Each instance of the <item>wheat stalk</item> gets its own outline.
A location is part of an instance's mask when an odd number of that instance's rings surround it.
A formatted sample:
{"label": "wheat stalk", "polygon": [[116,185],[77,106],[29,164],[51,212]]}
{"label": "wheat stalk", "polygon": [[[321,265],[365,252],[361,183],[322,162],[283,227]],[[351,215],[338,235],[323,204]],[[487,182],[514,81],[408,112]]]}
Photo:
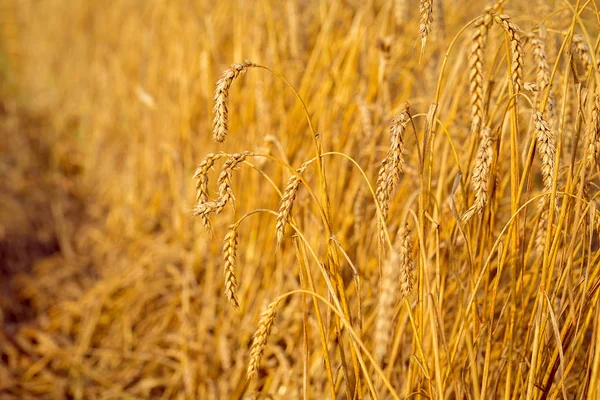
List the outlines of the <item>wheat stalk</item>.
{"label": "wheat stalk", "polygon": [[484,92],[483,85],[484,79],[483,75],[484,51],[487,39],[487,35],[492,22],[491,15],[487,12],[474,23],[474,31],[472,37],[471,50],[469,58],[469,68],[470,74],[469,79],[469,83],[471,106],[471,115],[472,119],[471,128],[471,133],[479,133],[481,127],[484,123]]}
{"label": "wheat stalk", "polygon": [[214,98],[215,106],[214,104],[213,112],[215,115],[213,122],[213,139],[217,142],[223,142],[228,132],[228,107],[227,103],[230,86],[234,80],[245,73],[249,67],[253,67],[257,65],[245,59],[242,63],[236,63],[231,65],[231,67],[223,72],[220,78],[217,82]]}
{"label": "wheat stalk", "polygon": [[476,158],[475,164],[472,171],[472,185],[475,196],[474,204],[466,211],[462,218],[464,222],[469,219],[476,213],[481,213],[488,201],[488,194],[490,179],[490,170],[493,158],[493,146],[495,139],[490,128],[486,127],[482,130],[482,135]]}
{"label": "wheat stalk", "polygon": [[279,298],[272,302],[262,314],[258,325],[258,329],[253,336],[250,351],[250,359],[247,371],[247,380],[251,380],[255,375],[259,368],[261,357],[274,324],[277,308],[280,301]]}
{"label": "wheat stalk", "polygon": [[511,79],[513,83],[514,92],[519,93],[523,85],[522,83],[523,69],[523,53],[522,44],[519,35],[519,30],[518,26],[510,21],[510,17],[504,14],[494,15],[494,20],[503,27],[508,36],[511,49]]}

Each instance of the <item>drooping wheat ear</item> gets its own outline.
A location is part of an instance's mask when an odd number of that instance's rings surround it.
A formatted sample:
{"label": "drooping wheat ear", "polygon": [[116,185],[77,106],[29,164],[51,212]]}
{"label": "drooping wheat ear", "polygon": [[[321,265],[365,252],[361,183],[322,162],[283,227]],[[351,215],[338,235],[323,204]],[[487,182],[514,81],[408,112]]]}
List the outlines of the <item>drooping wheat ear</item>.
{"label": "drooping wheat ear", "polygon": [[[529,42],[533,49],[534,61],[536,65],[536,80],[537,90],[535,103],[539,108],[541,104],[540,98],[550,85],[550,67],[547,59],[546,46],[546,28],[542,25],[539,30],[539,37],[531,33]],[[551,128],[558,126],[558,117],[556,107],[556,97],[554,91],[550,89],[547,106],[549,118],[549,124]]]}
{"label": "drooping wheat ear", "polygon": [[427,37],[431,30],[431,26],[433,19],[433,0],[420,0],[420,7],[419,5],[420,12],[419,35],[421,39],[422,43],[422,50],[424,49],[426,42]]}
{"label": "drooping wheat ear", "polygon": [[511,78],[515,94],[521,91],[522,86],[523,66],[523,52],[522,43],[519,34],[519,30],[518,26],[510,21],[510,17],[504,14],[494,15],[494,20],[503,27],[507,34],[510,43],[511,51]]}
{"label": "drooping wheat ear", "polygon": [[573,52],[578,55],[583,65],[586,72],[591,69],[593,64],[589,46],[586,42],[584,36],[580,34],[573,34],[573,42],[572,44],[573,48]]}
{"label": "drooping wheat ear", "polygon": [[400,272],[400,286],[402,295],[405,297],[409,296],[413,288],[414,282],[414,261],[412,253],[413,247],[410,231],[407,224],[406,224],[399,229],[396,241],[396,246],[398,249]]}
{"label": "drooping wheat ear", "polygon": [[471,106],[471,117],[472,115],[471,130],[471,134],[479,134],[481,127],[484,123],[484,74],[483,70],[484,60],[484,51],[487,39],[487,35],[492,22],[491,14],[486,13],[475,22],[472,38],[471,49],[469,59],[469,82]]}
{"label": "drooping wheat ear", "polygon": [[536,141],[541,160],[541,170],[545,190],[548,191],[552,189],[553,177],[555,163],[556,145],[553,134],[547,121],[545,121],[541,112],[535,109],[534,114],[534,121],[536,132]]}
{"label": "drooping wheat ear", "polygon": [[405,147],[404,144],[404,134],[409,118],[407,110],[403,111],[394,118],[390,127],[390,137],[391,135],[390,146],[385,159],[382,161],[378,175],[376,195],[384,217],[386,220],[389,208],[389,202],[395,190],[403,168]]}
{"label": "drooping wheat ear", "polygon": [[223,248],[224,269],[225,289],[225,296],[230,303],[236,310],[239,309],[239,300],[236,293],[237,287],[236,264],[236,259],[238,240],[237,241],[238,232],[237,234],[238,224],[231,224],[224,239]]}
{"label": "drooping wheat ear", "polygon": [[256,66],[252,61],[245,60],[241,63],[232,64],[229,69],[225,70],[217,82],[214,98],[215,106],[214,104],[213,112],[215,115],[213,122],[213,139],[217,142],[223,142],[228,132],[228,106],[227,104],[229,89],[233,81],[238,77],[244,74],[248,68]]}
{"label": "drooping wheat ear", "polygon": [[488,194],[490,179],[490,170],[493,159],[494,151],[493,146],[495,138],[490,128],[486,127],[482,129],[482,135],[475,162],[472,172],[472,184],[475,195],[474,203],[465,213],[462,218],[464,222],[469,219],[476,213],[481,213],[488,201]]}
{"label": "drooping wheat ear", "polygon": [[598,155],[600,151],[600,97],[596,92],[594,96],[591,114],[591,119],[589,125],[588,141],[589,141],[587,154],[586,155],[586,162],[590,165],[598,161]]}
{"label": "drooping wheat ear", "polygon": [[263,352],[275,321],[277,307],[281,299],[278,298],[270,304],[261,316],[258,326],[258,328],[253,337],[250,352],[250,359],[247,371],[247,380],[250,380],[254,377],[258,370]]}
{"label": "drooping wheat ear", "polygon": [[[201,204],[207,202],[209,198],[209,194],[208,185],[209,181],[208,174],[209,170],[213,167],[214,163],[220,158],[227,155],[224,153],[209,153],[198,166],[193,177],[197,179],[196,192],[196,203]],[[211,230],[209,218],[205,215],[202,215],[203,224],[207,230]]]}
{"label": "drooping wheat ear", "polygon": [[281,203],[276,220],[276,233],[277,245],[280,246],[283,241],[286,226],[289,221],[293,207],[294,202],[297,196],[297,195],[301,181],[300,177],[304,172],[309,163],[305,163],[298,169],[296,171],[298,175],[294,174],[288,181],[282,197]]}
{"label": "drooping wheat ear", "polygon": [[231,154],[224,164],[221,172],[218,178],[219,196],[216,201],[207,201],[196,205],[193,210],[193,216],[200,216],[204,219],[209,217],[210,213],[216,215],[221,213],[229,201],[234,206],[235,198],[231,184],[232,171],[237,168],[239,164],[245,160],[247,156],[252,154],[248,152]]}

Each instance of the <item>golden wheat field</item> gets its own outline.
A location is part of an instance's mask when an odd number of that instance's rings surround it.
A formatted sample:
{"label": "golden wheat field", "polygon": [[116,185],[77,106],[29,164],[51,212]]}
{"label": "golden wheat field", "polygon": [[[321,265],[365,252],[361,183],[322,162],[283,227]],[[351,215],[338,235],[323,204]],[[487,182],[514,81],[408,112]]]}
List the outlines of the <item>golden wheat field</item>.
{"label": "golden wheat field", "polygon": [[600,208],[600,14],[596,0],[475,1],[457,0],[173,0],[0,0],[0,399],[600,399]]}

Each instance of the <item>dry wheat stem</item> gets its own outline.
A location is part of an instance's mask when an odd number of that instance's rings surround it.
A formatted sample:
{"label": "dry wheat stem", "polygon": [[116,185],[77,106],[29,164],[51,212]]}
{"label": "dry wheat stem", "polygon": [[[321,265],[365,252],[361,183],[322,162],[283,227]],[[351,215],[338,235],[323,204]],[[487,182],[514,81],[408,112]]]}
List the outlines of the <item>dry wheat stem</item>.
{"label": "dry wheat stem", "polygon": [[472,172],[472,185],[475,196],[474,204],[466,211],[462,218],[465,222],[469,219],[476,213],[481,213],[488,201],[489,194],[488,194],[490,179],[490,170],[494,153],[493,146],[495,138],[490,128],[486,127],[482,130],[482,135],[475,162]]}
{"label": "dry wheat stem", "polygon": [[427,37],[430,32],[433,19],[433,0],[421,0],[419,8],[420,12],[419,35],[422,41],[422,50],[425,46]]}
{"label": "dry wheat stem", "polygon": [[484,91],[483,87],[484,77],[483,73],[484,55],[484,51],[487,39],[487,34],[492,22],[491,15],[487,13],[475,22],[473,35],[472,36],[471,50],[469,58],[469,83],[471,106],[471,115],[472,119],[471,126],[471,133],[478,133],[484,124]]}
{"label": "dry wheat stem", "polygon": [[545,190],[549,192],[552,188],[556,149],[556,145],[552,131],[550,129],[549,124],[545,121],[541,112],[535,109],[534,114],[534,122],[535,126],[537,147],[541,160],[541,170]]}
{"label": "dry wheat stem", "polygon": [[519,93],[523,85],[522,83],[523,69],[523,54],[522,43],[519,36],[519,30],[518,26],[510,21],[510,17],[504,14],[494,15],[494,20],[503,27],[508,36],[511,50],[511,79],[513,84],[514,92]]}
{"label": "dry wheat stem", "polygon": [[261,316],[257,330],[253,336],[250,351],[250,359],[247,370],[247,380],[251,380],[256,374],[258,370],[263,352],[275,321],[276,313],[280,299],[278,298],[270,304]]}
{"label": "dry wheat stem", "polygon": [[238,236],[237,232],[238,226],[235,224],[231,224],[224,239],[223,248],[224,269],[225,289],[225,296],[230,303],[235,309],[239,309],[239,300],[236,293],[237,287],[236,264],[236,259],[238,240]]}
{"label": "dry wheat stem", "polygon": [[280,246],[283,241],[285,230],[290,218],[293,207],[293,204],[297,196],[297,195],[301,181],[301,177],[309,163],[305,163],[299,168],[293,176],[289,178],[287,185],[283,193],[281,202],[276,221],[276,235],[277,245]]}
{"label": "dry wheat stem", "polygon": [[214,98],[214,105],[213,112],[215,116],[213,122],[213,139],[217,142],[223,142],[228,132],[228,105],[227,105],[229,90],[231,85],[234,80],[245,73],[249,67],[253,67],[257,65],[245,59],[242,63],[238,63],[231,65],[231,67],[223,72],[220,78],[217,82]]}

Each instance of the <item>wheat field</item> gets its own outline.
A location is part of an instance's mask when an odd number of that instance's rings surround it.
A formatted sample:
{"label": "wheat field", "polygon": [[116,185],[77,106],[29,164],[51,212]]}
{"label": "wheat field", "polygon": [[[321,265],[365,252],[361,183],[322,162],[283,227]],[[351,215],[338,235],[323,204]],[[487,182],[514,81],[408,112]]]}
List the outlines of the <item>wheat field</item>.
{"label": "wheat field", "polygon": [[0,387],[0,399],[600,399],[600,212],[596,198],[600,193],[600,14],[595,0],[518,1],[398,0],[174,0],[2,0],[0,7]]}

